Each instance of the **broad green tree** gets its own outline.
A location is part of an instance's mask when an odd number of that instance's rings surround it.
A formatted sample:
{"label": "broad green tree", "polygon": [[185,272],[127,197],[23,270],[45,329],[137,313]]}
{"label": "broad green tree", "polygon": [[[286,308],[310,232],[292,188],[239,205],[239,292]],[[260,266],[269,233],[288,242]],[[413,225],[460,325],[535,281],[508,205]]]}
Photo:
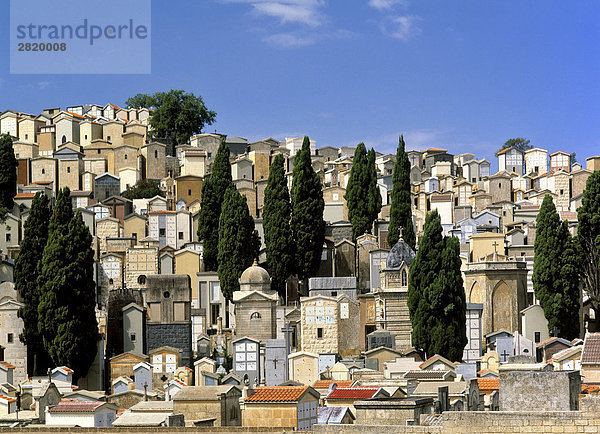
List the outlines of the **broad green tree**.
{"label": "broad green tree", "polygon": [[164,197],[164,192],[160,189],[159,185],[155,181],[148,179],[143,179],[138,181],[135,185],[129,187],[126,191],[122,193],[122,196],[126,198],[131,200],[136,199],[142,199],[151,198],[157,196]]}
{"label": "broad green tree", "polygon": [[290,224],[291,214],[291,203],[284,166],[284,157],[279,153],[274,159],[270,167],[269,177],[264,194],[263,220],[267,265],[272,281],[272,289],[277,290],[280,295],[285,296],[285,289],[286,279],[294,273],[295,254],[296,248]]}
{"label": "broad green tree", "polygon": [[410,162],[405,150],[405,142],[401,134],[399,141],[393,173],[392,180],[393,183],[391,196],[390,217],[387,241],[389,248],[393,247],[398,240],[401,233],[404,240],[410,247],[414,249],[416,244],[416,239],[414,227],[412,219],[412,207],[410,173]]}
{"label": "broad green tree", "polygon": [[64,365],[74,369],[76,378],[85,376],[96,355],[98,332],[95,311],[95,289],[93,281],[93,270],[94,256],[91,247],[92,237],[79,212],[73,216],[69,188],[59,190],[54,211],[50,220],[48,240],[44,250],[41,274],[38,281],[41,289],[40,302],[38,308],[38,329],[43,339],[44,346],[55,366]]}
{"label": "broad green tree", "polygon": [[229,158],[229,150],[224,141],[221,141],[211,171],[210,177],[206,179],[202,187],[202,192],[201,207],[198,218],[198,239],[203,242],[203,254],[205,269],[207,271],[217,271],[218,267],[219,220],[224,199],[227,189],[234,186],[232,180],[231,170]]}
{"label": "broad green tree", "polygon": [[561,222],[551,196],[546,194],[536,219],[536,235],[534,247],[535,251],[533,273],[533,284],[536,297],[544,311],[551,332],[557,332],[558,336],[571,340],[579,336],[579,278],[576,249],[568,228],[568,222]]}
{"label": "broad green tree", "polygon": [[51,212],[48,197],[39,191],[34,197],[28,217],[24,225],[24,235],[20,247],[20,252],[15,262],[14,278],[15,282],[15,288],[24,306],[18,309],[18,316],[23,319],[24,325],[23,332],[20,337],[21,341],[27,345],[28,363],[28,375],[44,375],[48,367],[48,355],[44,347],[38,326],[38,308],[41,293],[38,284],[38,279],[41,272],[42,255],[48,239],[48,228]]}
{"label": "broad green tree", "polygon": [[0,136],[0,220],[4,220],[6,214],[12,212],[14,204],[13,198],[16,194],[17,175],[16,171],[17,163],[14,153],[13,145],[11,137],[7,134]]}
{"label": "broad green tree", "polygon": [[518,138],[512,138],[506,141],[498,151],[497,151],[495,155],[498,156],[501,151],[508,148],[513,147],[523,152],[534,147],[530,144],[530,140],[520,137]]}
{"label": "broad green tree", "polygon": [[371,177],[367,152],[364,143],[359,143],[354,153],[350,177],[348,181],[344,198],[346,199],[349,219],[352,225],[353,233],[353,241],[356,241],[357,237],[367,232],[371,233],[372,221],[372,210],[369,205],[371,189],[370,181]]}
{"label": "broad green tree", "polygon": [[321,260],[321,255],[325,238],[325,223],[323,219],[324,204],[321,181],[318,175],[314,170],[311,163],[310,146],[309,138],[305,135],[302,148],[296,153],[294,162],[291,198],[292,202],[292,215],[291,222],[292,232],[297,245],[296,260],[296,268],[299,278],[303,280],[305,293],[307,288],[307,280],[317,273]]}
{"label": "broad green tree", "polygon": [[585,289],[595,312],[600,312],[600,171],[594,171],[587,181],[582,200],[582,205],[578,210],[578,242],[582,257],[581,263],[581,267]]}
{"label": "broad green tree", "polygon": [[152,108],[153,112],[149,122],[153,130],[153,136],[159,138],[169,138],[175,145],[187,142],[192,135],[201,133],[204,126],[210,125],[215,121],[216,113],[206,107],[202,97],[180,90],[171,89],[167,92],[158,92],[151,95],[145,94],[138,94],[126,101],[127,108],[139,108],[143,107]]}
{"label": "broad green tree", "polygon": [[453,361],[461,360],[464,347],[467,343],[466,330],[466,302],[461,271],[460,248],[458,239],[453,237],[443,237],[440,216],[435,211],[427,215],[423,234],[417,254],[410,266],[408,305],[412,328],[412,341],[414,346],[423,350],[428,356],[439,354]]}
{"label": "broad green tree", "polygon": [[222,294],[230,301],[233,296],[233,292],[239,290],[239,279],[244,270],[252,264],[254,257],[253,241],[254,221],[249,212],[245,197],[243,196],[232,186],[226,191],[219,223],[218,260],[218,273]]}

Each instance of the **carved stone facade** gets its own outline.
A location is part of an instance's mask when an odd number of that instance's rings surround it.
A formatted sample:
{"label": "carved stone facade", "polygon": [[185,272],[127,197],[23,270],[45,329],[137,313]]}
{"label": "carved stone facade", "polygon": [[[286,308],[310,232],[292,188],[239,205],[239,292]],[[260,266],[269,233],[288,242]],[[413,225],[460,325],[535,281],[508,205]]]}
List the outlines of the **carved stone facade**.
{"label": "carved stone facade", "polygon": [[490,255],[487,261],[475,263],[468,263],[464,271],[467,303],[476,303],[483,304],[482,323],[482,335],[484,336],[492,332],[504,329],[512,332],[517,331],[522,332],[521,328],[520,313],[526,306],[527,278],[527,264],[523,261],[508,260],[500,255]]}

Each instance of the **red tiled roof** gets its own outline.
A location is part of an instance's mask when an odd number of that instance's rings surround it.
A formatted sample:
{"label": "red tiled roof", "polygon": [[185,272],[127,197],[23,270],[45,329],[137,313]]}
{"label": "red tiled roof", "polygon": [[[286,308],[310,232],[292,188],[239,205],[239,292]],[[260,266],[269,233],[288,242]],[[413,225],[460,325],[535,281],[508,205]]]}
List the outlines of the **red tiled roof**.
{"label": "red tiled roof", "polygon": [[96,401],[69,401],[63,400],[58,404],[48,408],[48,412],[53,413],[92,413],[99,407],[107,403],[104,402]]}
{"label": "red tiled roof", "polygon": [[245,402],[295,402],[308,390],[308,386],[276,386],[268,387],[262,386],[257,389],[250,397],[246,398]]}
{"label": "red tiled roof", "polygon": [[585,337],[583,348],[580,360],[582,364],[600,364],[600,333],[588,333]]}
{"label": "red tiled roof", "polygon": [[8,368],[9,369],[15,369],[15,366],[11,364],[10,364],[7,362],[2,361],[1,363],[0,361],[0,364]]}
{"label": "red tiled roof", "polygon": [[350,380],[319,380],[314,383],[312,387],[316,389],[318,388],[320,389],[329,388],[332,383],[334,383],[339,387],[350,387],[354,381]]}
{"label": "red tiled roof", "polygon": [[81,115],[75,113],[69,112],[68,111],[65,113],[69,113],[68,114],[73,116],[74,117],[78,118],[85,119],[85,117]]}
{"label": "red tiled roof", "polygon": [[493,378],[486,377],[482,378],[477,378],[477,380],[480,392],[487,394],[491,393],[491,392],[499,390],[499,378]]}
{"label": "red tiled roof", "polygon": [[157,210],[155,211],[150,211],[149,214],[175,214],[176,212],[177,211],[163,210]]}
{"label": "red tiled roof", "polygon": [[583,384],[582,382],[581,387],[581,393],[584,394],[600,394],[600,385],[598,384]]}
{"label": "red tiled roof", "polygon": [[33,198],[35,195],[35,193],[20,193],[15,196],[14,195],[14,199],[20,199]]}
{"label": "red tiled roof", "polygon": [[343,399],[347,400],[351,399],[353,400],[370,399],[374,397],[380,389],[376,387],[338,387],[328,394],[327,399]]}
{"label": "red tiled roof", "polygon": [[3,395],[0,394],[0,399],[2,399],[8,402],[12,402],[16,401],[16,398],[14,398]]}

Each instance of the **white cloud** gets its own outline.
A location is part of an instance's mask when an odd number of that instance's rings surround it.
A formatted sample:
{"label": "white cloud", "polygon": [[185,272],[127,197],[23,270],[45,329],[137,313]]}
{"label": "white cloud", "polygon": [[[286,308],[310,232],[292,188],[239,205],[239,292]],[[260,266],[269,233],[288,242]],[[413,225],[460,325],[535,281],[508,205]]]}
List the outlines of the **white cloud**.
{"label": "white cloud", "polygon": [[388,10],[392,9],[395,5],[401,4],[402,5],[406,5],[406,0],[369,0],[368,5],[378,10]]}
{"label": "white cloud", "polygon": [[317,31],[307,34],[304,32],[292,32],[276,33],[265,37],[264,40],[270,44],[278,47],[287,48],[294,48],[312,45],[321,40],[334,39],[348,39],[356,36],[353,32],[343,29],[339,29],[332,32]]}
{"label": "white cloud", "polygon": [[303,36],[290,33],[277,33],[268,36],[264,38],[265,41],[272,45],[284,48],[291,48],[308,46],[313,44],[317,41],[314,37],[308,36]]}
{"label": "white cloud", "polygon": [[326,18],[321,9],[325,4],[324,0],[221,0],[227,3],[240,3],[249,4],[256,14],[269,16],[280,20],[281,24],[292,23],[297,23],[313,27],[320,26],[326,22]]}
{"label": "white cloud", "polygon": [[420,17],[411,15],[409,16],[399,16],[391,19],[391,22],[382,24],[382,30],[389,36],[404,41],[408,41],[409,39],[422,33],[422,31],[418,24],[421,19]]}

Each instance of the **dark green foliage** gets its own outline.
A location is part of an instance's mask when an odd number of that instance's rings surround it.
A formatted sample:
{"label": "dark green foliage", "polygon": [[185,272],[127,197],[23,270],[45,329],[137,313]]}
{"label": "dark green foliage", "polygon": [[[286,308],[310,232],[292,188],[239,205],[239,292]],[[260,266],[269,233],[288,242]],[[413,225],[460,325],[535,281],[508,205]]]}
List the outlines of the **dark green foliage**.
{"label": "dark green foliage", "polygon": [[11,137],[5,133],[4,135],[0,136],[0,220],[3,220],[6,216],[6,214],[12,212],[14,204],[13,198],[16,194],[17,175],[16,172],[17,162],[15,156]]}
{"label": "dark green foliage", "polygon": [[349,220],[352,224],[353,234],[353,242],[359,236],[367,232],[370,234],[373,220],[371,220],[372,212],[369,206],[369,196],[371,188],[370,181],[371,175],[367,153],[364,143],[359,143],[356,148],[353,158],[351,171],[344,197],[347,202]]}
{"label": "dark green foliage", "polygon": [[401,234],[405,242],[413,249],[415,249],[416,239],[414,227],[412,219],[412,208],[410,174],[410,162],[405,151],[405,144],[402,134],[399,140],[399,145],[397,151],[392,180],[393,184],[391,196],[390,217],[388,232],[387,243],[389,247],[395,246]]}
{"label": "dark green foliage", "polygon": [[268,182],[264,194],[263,224],[266,249],[267,266],[272,280],[272,289],[277,290],[279,294],[285,295],[285,281],[294,272],[295,250],[295,245],[290,224],[291,214],[291,203],[284,166],[284,157],[279,153],[274,159],[270,167]]}
{"label": "dark green foliage", "polygon": [[291,226],[293,235],[297,245],[296,262],[298,277],[304,281],[305,289],[307,286],[307,279],[315,275],[319,268],[325,235],[325,223],[323,219],[324,204],[321,181],[319,177],[314,171],[311,162],[309,137],[305,136],[302,148],[295,156],[293,174],[293,182],[291,195],[292,205],[292,211]]}
{"label": "dark green foliage", "polygon": [[232,186],[226,191],[219,223],[218,260],[218,272],[221,292],[228,300],[232,299],[233,292],[239,290],[239,279],[243,271],[253,263],[254,250],[252,241],[254,230],[254,221],[249,212],[245,197],[243,196]]}
{"label": "dark green foliage", "polygon": [[171,90],[167,92],[158,92],[152,95],[139,94],[127,100],[126,105],[131,108],[150,107],[154,110],[150,119],[154,137],[161,138],[169,138],[176,144],[187,143],[191,135],[200,133],[205,125],[210,125],[215,121],[216,113],[206,108],[202,98],[191,93],[186,93],[182,90]]}
{"label": "dark green foliage", "polygon": [[596,312],[599,312],[600,306],[600,171],[594,171],[587,181],[582,200],[582,205],[578,210],[578,241],[582,255],[581,268],[585,289],[590,299],[592,306]]}
{"label": "dark green foliage", "polygon": [[28,375],[42,375],[46,373],[48,356],[45,350],[41,336],[38,329],[38,306],[40,299],[40,291],[38,287],[38,278],[41,272],[41,254],[44,250],[48,237],[48,228],[50,216],[49,198],[39,191],[35,196],[27,219],[24,225],[24,236],[22,241],[19,255],[15,261],[14,277],[15,281],[15,288],[24,306],[18,309],[18,316],[24,320],[23,332],[19,338],[27,345],[28,359]]}
{"label": "dark green foliage", "polygon": [[577,157],[575,152],[574,152],[570,154],[570,164],[572,165],[576,163],[577,163]]}
{"label": "dark green foliage", "polygon": [[198,239],[203,242],[203,254],[205,269],[207,271],[217,271],[218,265],[219,220],[226,190],[233,186],[229,156],[230,152],[224,141],[221,141],[212,167],[212,171],[210,177],[206,179],[202,187],[202,200],[201,207],[198,218]]}
{"label": "dark green foliage", "polygon": [[368,162],[369,182],[368,201],[369,217],[372,223],[377,219],[382,207],[382,198],[377,182],[377,170],[375,162],[376,156],[375,150],[372,147],[368,152]]}
{"label": "dark green foliage", "polygon": [[[73,369],[77,378],[85,376],[96,354],[98,333],[95,311],[95,289],[93,279],[93,270],[94,256],[91,247],[92,237],[79,212],[73,216],[72,209],[67,209],[70,202],[68,187],[59,191],[56,208],[50,221],[50,230],[42,261],[42,270],[39,281],[41,292],[40,303],[38,307],[39,331],[42,336],[44,345],[54,365],[65,365]],[[71,218],[65,222],[65,217],[70,214]]]}
{"label": "dark green foliage", "polygon": [[413,329],[412,340],[414,346],[424,350],[428,356],[439,354],[453,361],[461,360],[464,347],[467,343],[466,330],[466,302],[461,271],[460,248],[458,239],[454,237],[443,237],[439,214],[435,211],[427,215],[423,234],[416,257],[412,262],[410,268],[408,299],[409,312]]}
{"label": "dark green foliage", "polygon": [[508,148],[513,147],[523,152],[529,149],[531,149],[534,147],[530,144],[530,140],[524,138],[518,137],[520,138],[513,138],[506,141],[502,146],[495,154],[497,157],[501,151]]}
{"label": "dark green foliage", "polygon": [[571,340],[579,336],[579,277],[576,251],[574,242],[568,230],[568,222],[561,222],[551,196],[546,194],[536,220],[536,228],[535,249],[533,273],[533,284],[536,297],[539,301],[549,325],[550,331],[558,331],[558,336]]}
{"label": "dark green foliage", "polygon": [[148,179],[143,179],[136,182],[135,186],[130,186],[126,191],[122,193],[122,196],[126,198],[131,200],[136,199],[140,199],[151,198],[157,196],[164,197],[164,192],[160,189],[159,185],[155,181]]}

